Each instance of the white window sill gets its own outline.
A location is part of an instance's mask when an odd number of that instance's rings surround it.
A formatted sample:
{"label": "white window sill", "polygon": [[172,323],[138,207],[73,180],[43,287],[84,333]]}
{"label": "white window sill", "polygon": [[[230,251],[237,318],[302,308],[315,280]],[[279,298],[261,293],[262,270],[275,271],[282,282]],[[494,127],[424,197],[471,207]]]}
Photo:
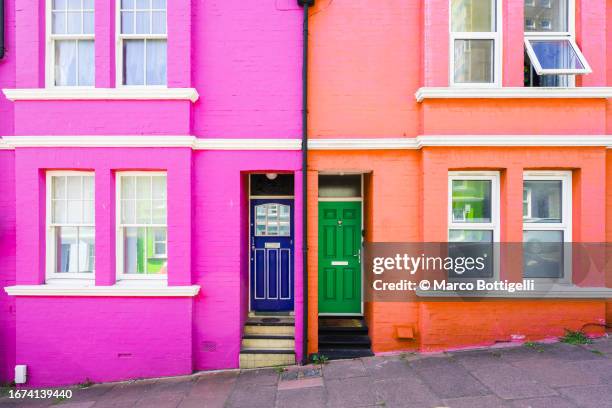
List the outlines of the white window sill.
{"label": "white window sill", "polygon": [[452,291],[429,291],[417,290],[416,293],[418,297],[441,298],[482,298],[533,299],[601,299],[612,298],[612,288],[598,287],[582,287],[566,284],[545,284],[536,282],[536,289],[533,291],[517,291],[513,293],[509,293],[505,291],[492,292],[472,291],[462,291],[458,292]]}
{"label": "white window sill", "polygon": [[603,99],[612,98],[612,87],[585,87],[563,88],[510,87],[473,88],[463,87],[420,87],[415,94],[416,102],[421,102],[426,99],[529,99],[542,98],[546,99],[550,98],[583,99]]}
{"label": "white window sill", "polygon": [[55,88],[33,88],[11,89],[3,89],[6,98],[12,101],[27,100],[189,100],[193,102],[197,101],[199,97],[197,90],[194,88],[182,88],[142,87],[102,88],[59,87]]}
{"label": "white window sill", "polygon": [[123,281],[111,286],[94,286],[92,282],[86,282],[78,283],[74,282],[61,283],[56,282],[40,285],[17,285],[4,288],[7,294],[11,296],[75,296],[98,297],[193,297],[197,295],[200,289],[200,285],[180,286],[168,286],[166,282],[140,282],[134,281],[127,283]]}

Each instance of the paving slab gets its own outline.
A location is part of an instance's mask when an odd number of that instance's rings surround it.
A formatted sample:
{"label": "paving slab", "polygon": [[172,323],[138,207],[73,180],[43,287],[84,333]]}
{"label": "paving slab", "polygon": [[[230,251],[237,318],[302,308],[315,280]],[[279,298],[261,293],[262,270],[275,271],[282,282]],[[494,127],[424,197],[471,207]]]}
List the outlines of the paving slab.
{"label": "paving slab", "polygon": [[559,392],[582,408],[612,408],[612,384],[605,384],[607,385],[591,386],[583,386],[563,388],[558,389]]}
{"label": "paving slab", "polygon": [[281,408],[321,408],[326,407],[326,403],[327,397],[325,388],[321,386],[319,387],[315,387],[286,390],[279,390],[277,397],[276,407]]}
{"label": "paving slab", "polygon": [[241,371],[239,375],[237,380],[236,387],[239,388],[247,386],[258,385],[276,385],[279,378],[279,374],[276,370],[272,369],[259,369],[255,370],[245,370]]}
{"label": "paving slab", "polygon": [[442,401],[421,381],[415,377],[405,377],[399,378],[379,380],[374,383],[374,387],[376,391],[376,400],[379,405],[387,407],[395,407],[428,408],[442,406]]}
{"label": "paving slab", "polygon": [[[551,359],[533,360],[529,360],[513,363],[512,365],[523,371],[531,378],[543,384],[553,387],[562,387],[584,385],[596,385],[602,383],[601,377],[593,371],[586,368],[575,362],[562,361],[550,358]],[[582,364],[588,362],[578,362]]]}
{"label": "paving slab", "polygon": [[401,357],[388,357],[382,358],[368,358],[368,360],[364,360],[364,366],[366,366],[367,374],[376,380],[380,379],[395,378],[412,377],[416,375],[416,374],[405,359]]}
{"label": "paving slab", "polygon": [[372,380],[368,377],[352,377],[352,378],[325,380],[327,391],[328,400],[327,402],[329,407],[337,408],[367,406],[374,405],[377,403],[376,398],[376,392]]}
{"label": "paving slab", "polygon": [[250,386],[239,387],[235,387],[226,403],[227,408],[269,408],[275,406],[276,394],[276,385],[248,385]]}
{"label": "paving slab", "polygon": [[365,367],[361,359],[354,359],[352,360],[335,360],[329,362],[323,366],[323,377],[326,379],[338,379],[367,376],[367,373]]}
{"label": "paving slab", "polygon": [[521,399],[556,395],[557,393],[546,385],[538,382],[529,377],[525,372],[509,364],[501,363],[497,366],[491,366],[472,371],[472,374],[497,395],[504,399]]}
{"label": "paving slab", "polygon": [[507,408],[506,402],[498,397],[494,395],[485,395],[487,396],[469,397],[465,397],[453,399],[447,399],[443,400],[443,406],[447,408]]}
{"label": "paving slab", "polygon": [[456,362],[453,358],[447,357],[443,358],[429,358],[411,362],[410,365],[427,386],[435,393],[442,398],[457,398],[461,397],[485,395],[490,394],[490,391],[467,371],[465,367]]}
{"label": "paving slab", "polygon": [[511,402],[508,408],[578,408],[578,406],[564,398],[556,396],[551,397],[531,398],[532,399],[516,400]]}
{"label": "paving slab", "polygon": [[499,352],[492,352],[488,350],[476,350],[472,351],[463,351],[450,353],[453,359],[469,370],[473,370],[498,365],[502,360],[502,354]]}

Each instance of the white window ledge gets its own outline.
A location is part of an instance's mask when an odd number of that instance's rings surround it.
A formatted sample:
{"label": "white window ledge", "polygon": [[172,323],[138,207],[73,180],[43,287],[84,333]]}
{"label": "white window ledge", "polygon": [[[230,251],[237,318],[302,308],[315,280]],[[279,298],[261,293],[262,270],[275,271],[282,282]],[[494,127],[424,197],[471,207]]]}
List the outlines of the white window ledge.
{"label": "white window ledge", "polygon": [[421,102],[426,99],[531,99],[540,98],[547,99],[551,98],[564,99],[603,99],[612,98],[612,87],[587,87],[565,88],[511,87],[487,88],[440,87],[420,87],[415,94],[416,101]]}
{"label": "white window ledge", "polygon": [[189,100],[193,102],[197,101],[199,97],[197,90],[194,88],[164,88],[162,87],[150,88],[143,87],[105,88],[64,87],[66,88],[33,88],[11,89],[3,89],[6,98],[12,101],[27,100]]}
{"label": "white window ledge", "polygon": [[588,287],[579,287],[571,285],[545,285],[539,286],[536,282],[536,290],[532,291],[517,291],[513,293],[509,293],[505,291],[490,292],[474,291],[463,291],[459,292],[451,291],[429,291],[417,290],[416,293],[418,297],[443,298],[482,298],[533,299],[601,299],[612,298],[612,288]]}
{"label": "white window ledge", "polygon": [[75,296],[98,297],[193,297],[197,295],[200,289],[200,285],[180,286],[154,285],[147,283],[139,285],[134,281],[129,284],[120,283],[112,286],[94,286],[85,284],[81,285],[53,283],[54,284],[34,285],[17,285],[4,288],[7,294],[13,296]]}

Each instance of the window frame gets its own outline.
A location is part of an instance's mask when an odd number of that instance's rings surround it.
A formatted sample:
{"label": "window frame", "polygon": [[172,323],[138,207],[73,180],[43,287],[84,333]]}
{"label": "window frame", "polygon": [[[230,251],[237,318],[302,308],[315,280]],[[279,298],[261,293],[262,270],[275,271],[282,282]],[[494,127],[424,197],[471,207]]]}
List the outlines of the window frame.
{"label": "window frame", "polygon": [[[96,14],[95,1],[93,10],[94,16],[94,34],[53,34],[53,0],[45,0],[45,88],[73,89],[91,89],[95,88],[96,78],[95,70],[96,66],[95,61],[95,28]],[[55,85],[55,53],[56,41],[62,40],[84,41],[91,40],[94,44],[94,77],[93,85]],[[78,44],[77,46],[77,65],[78,63]],[[88,11],[91,9],[81,9],[81,13],[86,10]],[[78,81],[78,67],[77,69],[77,83]]]}
{"label": "window frame", "polygon": [[[554,32],[542,31],[525,31],[524,23],[523,21],[524,41],[525,49],[529,57],[530,62],[536,72],[537,75],[570,75],[567,87],[575,87],[575,75],[580,74],[587,74],[593,72],[586,58],[576,43],[575,27],[576,23],[576,7],[575,0],[565,0],[567,3],[567,31],[558,31]],[[543,41],[546,40],[566,40],[568,41],[585,69],[543,69],[533,49],[531,41]],[[523,0],[523,7],[525,7],[525,0]]]}
{"label": "window frame", "polygon": [[[495,31],[491,32],[456,32],[452,31],[452,0],[449,0],[449,18],[448,22],[449,38],[449,82],[451,87],[474,88],[494,88],[502,86],[503,65],[503,13],[501,0],[489,0],[493,3],[492,17],[495,22]],[[455,72],[455,40],[493,40],[493,60],[492,58],[493,67],[492,71],[493,77],[493,81],[489,83],[471,83],[455,82],[454,74]]]}
{"label": "window frame", "polygon": [[[57,250],[55,238],[55,228],[59,226],[74,227],[90,227],[94,229],[94,252],[96,244],[95,238],[96,234],[95,218],[96,214],[95,209],[95,171],[48,170],[45,175],[45,201],[45,238],[46,242],[45,249],[45,272],[46,282],[53,281],[59,281],[74,280],[91,282],[95,281],[96,269],[94,260],[94,267],[92,272],[82,272],[74,273],[70,272],[62,273],[56,272],[57,264]],[[94,211],[92,224],[73,224],[69,223],[57,224],[52,222],[53,209],[52,205],[53,197],[53,190],[52,177],[62,177],[63,176],[93,176],[94,180]]]}
{"label": "window frame", "polygon": [[[572,175],[572,171],[523,171],[523,191],[524,189],[524,181],[561,181],[562,192],[561,193],[561,212],[562,218],[561,223],[530,223],[522,222],[522,231],[563,231],[563,244],[572,243],[572,212],[573,208]],[[563,254],[563,276],[560,278],[538,278],[524,277],[524,270],[522,275],[524,279],[532,279],[538,282],[571,284],[572,280],[572,252],[564,249]]]}
{"label": "window frame", "polygon": [[[146,85],[146,40],[166,40],[166,50],[168,50],[168,9],[170,2],[169,0],[166,1],[166,34],[122,34],[121,29],[121,4],[122,0],[115,0],[115,80],[116,88],[129,88],[164,89],[168,89],[168,77],[166,77],[166,85]],[[124,40],[133,40],[145,40],[144,69],[144,79],[145,83],[141,85],[129,85],[123,83],[123,59],[124,61],[123,44]],[[168,70],[169,61],[166,55],[166,74]],[[153,8],[150,10],[158,10]]]}
{"label": "window frame", "polygon": [[[450,243],[450,230],[481,230],[492,231],[493,239],[493,276],[480,278],[452,278],[467,282],[479,280],[488,280],[495,281],[500,279],[500,250],[499,246],[500,238],[500,171],[448,171],[447,214],[447,242]],[[487,223],[469,223],[453,222],[452,197],[453,192],[452,187],[453,182],[458,180],[491,181],[491,222]]]}
{"label": "window frame", "polygon": [[[115,173],[115,222],[116,226],[115,230],[116,252],[116,281],[167,281],[169,272],[169,268],[166,274],[132,274],[124,273],[124,248],[123,231],[125,228],[121,221],[122,210],[121,203],[121,194],[122,178],[128,176],[166,176],[166,224],[130,224],[130,227],[161,228],[166,228],[166,259],[169,260],[168,255],[168,236],[169,232],[168,221],[168,196],[167,192],[168,188],[168,171],[119,171]],[[160,257],[154,254],[153,258],[159,259]]]}

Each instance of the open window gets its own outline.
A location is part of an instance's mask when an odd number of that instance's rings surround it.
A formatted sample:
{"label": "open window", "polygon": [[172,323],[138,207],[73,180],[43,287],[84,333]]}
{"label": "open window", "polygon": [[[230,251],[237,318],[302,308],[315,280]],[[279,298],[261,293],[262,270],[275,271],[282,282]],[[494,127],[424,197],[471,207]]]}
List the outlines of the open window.
{"label": "open window", "polygon": [[574,0],[525,0],[525,22],[524,26],[525,34],[525,86],[566,87],[574,85],[574,75],[587,74],[593,71],[575,41],[575,5]]}

